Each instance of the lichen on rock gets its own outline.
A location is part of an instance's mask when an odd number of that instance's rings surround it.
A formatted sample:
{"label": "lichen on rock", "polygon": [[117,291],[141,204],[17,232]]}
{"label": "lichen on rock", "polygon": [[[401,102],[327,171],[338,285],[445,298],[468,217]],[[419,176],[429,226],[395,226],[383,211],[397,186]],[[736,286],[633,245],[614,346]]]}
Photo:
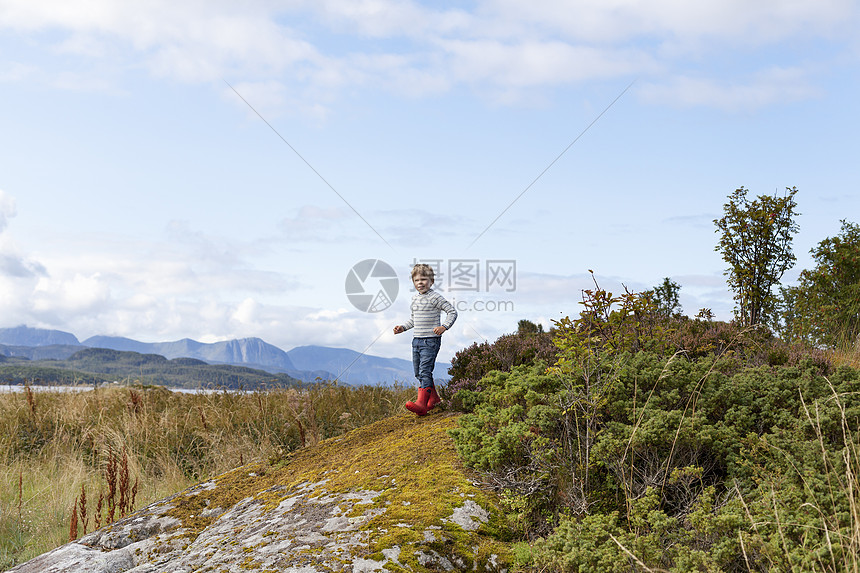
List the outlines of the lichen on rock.
{"label": "lichen on rock", "polygon": [[464,570],[475,571],[505,571],[511,558],[506,540],[510,530],[494,496],[473,485],[458,460],[447,431],[456,425],[456,416],[440,413],[421,418],[406,414],[389,418],[298,451],[282,459],[245,465],[148,506],[119,521],[10,570],[15,573],[62,573],[85,570],[97,573],[224,572],[268,571],[289,573]]}

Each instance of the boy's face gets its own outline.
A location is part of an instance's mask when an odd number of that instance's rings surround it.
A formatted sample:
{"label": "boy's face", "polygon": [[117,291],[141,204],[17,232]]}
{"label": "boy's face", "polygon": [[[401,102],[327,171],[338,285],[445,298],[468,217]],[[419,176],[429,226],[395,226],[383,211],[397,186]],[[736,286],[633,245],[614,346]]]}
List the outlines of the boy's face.
{"label": "boy's face", "polygon": [[415,287],[417,291],[421,294],[428,292],[433,283],[431,279],[425,275],[418,273],[413,276],[412,279]]}

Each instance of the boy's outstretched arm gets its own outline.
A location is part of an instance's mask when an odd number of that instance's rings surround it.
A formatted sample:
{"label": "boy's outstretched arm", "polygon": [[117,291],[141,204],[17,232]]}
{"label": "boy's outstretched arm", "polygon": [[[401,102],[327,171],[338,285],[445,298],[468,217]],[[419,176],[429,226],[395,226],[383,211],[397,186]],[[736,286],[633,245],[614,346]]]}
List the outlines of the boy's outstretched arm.
{"label": "boy's outstretched arm", "polygon": [[394,326],[394,334],[398,334],[406,331],[414,327],[414,323],[412,317],[404,324]]}

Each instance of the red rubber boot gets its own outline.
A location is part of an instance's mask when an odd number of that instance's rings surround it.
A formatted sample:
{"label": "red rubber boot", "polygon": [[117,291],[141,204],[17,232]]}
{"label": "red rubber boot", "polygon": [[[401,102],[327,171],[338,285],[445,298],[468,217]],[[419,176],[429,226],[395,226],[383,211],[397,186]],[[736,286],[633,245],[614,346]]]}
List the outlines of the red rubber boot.
{"label": "red rubber boot", "polygon": [[430,389],[430,393],[427,404],[427,411],[431,410],[442,401],[438,394],[434,385]]}
{"label": "red rubber boot", "polygon": [[416,402],[407,402],[405,406],[409,410],[419,416],[423,416],[427,414],[428,409],[427,404],[431,393],[429,388],[420,388],[419,387]]}

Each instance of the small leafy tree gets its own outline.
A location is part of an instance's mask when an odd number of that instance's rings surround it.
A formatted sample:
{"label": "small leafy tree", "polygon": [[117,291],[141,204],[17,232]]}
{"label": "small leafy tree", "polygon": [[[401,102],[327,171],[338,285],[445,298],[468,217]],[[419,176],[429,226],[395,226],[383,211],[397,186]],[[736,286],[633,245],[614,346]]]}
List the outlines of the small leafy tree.
{"label": "small leafy tree", "polygon": [[744,326],[773,323],[777,299],[771,288],[779,282],[785,271],[794,265],[796,258],[791,249],[793,236],[800,229],[796,222],[795,202],[796,188],[786,188],[785,197],[769,196],[759,196],[751,202],[747,197],[748,190],[742,187],[733,191],[724,207],[724,216],[714,221],[721,238],[715,249],[721,252],[724,259],[731,267],[726,271],[728,286],[734,291],[737,304],[735,311],[737,320]]}
{"label": "small leafy tree", "polygon": [[541,324],[535,323],[527,319],[522,319],[518,321],[517,334],[521,335],[538,334],[543,332],[543,327]]}
{"label": "small leafy tree", "polygon": [[664,318],[669,318],[682,314],[682,308],[679,297],[680,289],[680,285],[666,276],[661,284],[643,292],[642,296],[654,303],[656,308],[655,312]]}
{"label": "small leafy tree", "polygon": [[814,269],[801,271],[798,286],[783,289],[783,317],[786,333],[789,337],[807,340],[815,344],[832,347],[844,343],[853,343],[860,334],[860,225],[843,220],[840,233],[835,237],[825,239],[810,251],[817,264]]}
{"label": "small leafy tree", "polygon": [[591,501],[592,471],[594,467],[592,451],[601,421],[601,412],[605,407],[629,349],[638,350],[640,346],[638,315],[644,299],[629,291],[620,297],[600,288],[595,279],[595,289],[584,290],[580,317],[572,320],[567,316],[555,322],[556,330],[555,342],[560,351],[557,363],[548,371],[558,377],[564,389],[560,396],[562,411],[562,439],[570,474],[576,476],[567,495],[573,502],[573,510],[577,513],[587,513]]}

